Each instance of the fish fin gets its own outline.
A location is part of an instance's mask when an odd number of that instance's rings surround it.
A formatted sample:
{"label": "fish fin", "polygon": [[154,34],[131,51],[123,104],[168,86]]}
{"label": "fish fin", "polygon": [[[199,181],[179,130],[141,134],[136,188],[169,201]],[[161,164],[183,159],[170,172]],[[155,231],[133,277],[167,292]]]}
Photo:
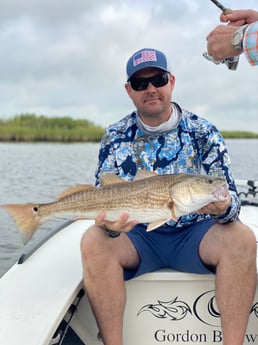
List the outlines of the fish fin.
{"label": "fish fin", "polygon": [[65,190],[60,194],[57,196],[57,200],[59,200],[72,194],[80,192],[87,190],[91,190],[95,189],[95,187],[91,185],[87,184],[83,184],[81,185],[70,187]]}
{"label": "fish fin", "polygon": [[38,211],[39,205],[35,204],[9,204],[0,206],[6,210],[13,217],[20,232],[23,238],[24,245],[25,244],[30,240],[36,230],[40,225],[41,224],[40,220],[40,216],[38,216]]}
{"label": "fish fin", "polygon": [[150,171],[143,169],[139,169],[141,170],[138,170],[135,176],[134,180],[139,180],[155,176],[157,176],[157,173],[153,172],[154,171]]}
{"label": "fish fin", "polygon": [[171,214],[171,218],[173,221],[177,221],[179,217],[177,216],[176,207],[173,201],[169,201],[167,205],[167,206],[170,210]]}
{"label": "fish fin", "polygon": [[157,228],[163,225],[168,221],[170,220],[168,219],[163,220],[165,219],[156,221],[153,222],[148,224],[147,228],[147,232],[149,232],[156,229]]}
{"label": "fish fin", "polygon": [[100,177],[100,183],[102,187],[104,186],[116,184],[121,183],[125,183],[125,180],[121,179],[120,177],[113,173],[105,173],[107,174],[102,174]]}
{"label": "fish fin", "polygon": [[[110,185],[121,183],[123,183],[127,182],[115,174],[113,173],[107,173],[100,176],[100,182],[101,186],[105,186]],[[134,181],[139,180],[141,180],[150,177],[157,176],[157,174],[155,172],[142,169],[143,170],[138,170],[134,178]]]}

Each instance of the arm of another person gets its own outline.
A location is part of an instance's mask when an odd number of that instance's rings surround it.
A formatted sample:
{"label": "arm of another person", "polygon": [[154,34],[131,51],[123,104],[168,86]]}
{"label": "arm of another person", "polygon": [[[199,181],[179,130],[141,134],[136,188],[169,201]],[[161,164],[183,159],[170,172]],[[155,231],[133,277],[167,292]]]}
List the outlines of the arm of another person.
{"label": "arm of another person", "polygon": [[246,29],[243,41],[243,51],[250,65],[258,65],[258,21],[257,21],[252,24],[248,25],[247,29]]}
{"label": "arm of another person", "polygon": [[236,56],[241,54],[241,52],[235,50],[231,42],[232,37],[235,32],[239,27],[247,24],[244,35],[243,44],[243,51],[248,61],[252,65],[257,65],[258,63],[258,18],[258,11],[250,10],[236,10],[228,14],[221,14],[220,19],[223,22],[228,22],[228,25],[218,25],[215,29],[211,31],[207,37],[207,51],[214,59],[218,60],[222,60],[228,57],[232,56]]}

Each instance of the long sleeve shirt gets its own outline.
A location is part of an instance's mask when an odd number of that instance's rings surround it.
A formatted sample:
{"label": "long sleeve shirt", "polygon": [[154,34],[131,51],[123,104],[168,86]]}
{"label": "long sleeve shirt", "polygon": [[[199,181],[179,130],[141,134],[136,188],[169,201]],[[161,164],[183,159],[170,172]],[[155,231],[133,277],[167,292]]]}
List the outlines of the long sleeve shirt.
{"label": "long sleeve shirt", "polygon": [[[156,172],[157,174],[186,173],[200,174],[204,172],[209,175],[224,177],[228,185],[231,196],[231,204],[224,214],[215,217],[218,222],[224,223],[238,219],[240,207],[240,201],[237,195],[235,184],[230,169],[230,160],[225,143],[220,133],[215,126],[208,121],[188,111],[181,109],[175,102],[172,106],[176,107],[179,115],[178,120],[174,127],[167,132],[158,134],[152,133],[146,133],[137,120],[137,111],[135,111],[116,123],[110,126],[106,131],[102,139],[99,154],[99,161],[96,173],[96,185],[99,185],[99,175],[112,172],[115,173],[124,180],[132,180],[137,173],[138,168]],[[176,224],[171,219],[170,224],[177,227],[183,227],[208,218],[212,216],[205,214],[194,213],[180,217]]]}
{"label": "long sleeve shirt", "polygon": [[243,51],[248,61],[251,65],[258,65],[258,21],[255,22],[247,26],[244,36],[243,43]]}

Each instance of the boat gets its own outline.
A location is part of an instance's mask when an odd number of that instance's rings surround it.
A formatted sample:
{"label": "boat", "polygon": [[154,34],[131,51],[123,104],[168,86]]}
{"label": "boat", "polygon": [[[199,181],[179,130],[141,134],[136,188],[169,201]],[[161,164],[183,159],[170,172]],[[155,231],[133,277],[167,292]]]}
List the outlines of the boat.
{"label": "boat", "polygon": [[[22,254],[19,259],[0,279],[0,345],[76,345],[98,345],[102,343],[100,334],[91,310],[87,296],[83,286],[81,261],[79,245],[83,233],[94,222],[86,220],[67,222],[61,227],[53,231],[50,236],[35,247]],[[222,344],[222,334],[220,324],[220,318],[215,299],[214,274],[203,275],[184,273],[169,269],[164,269],[159,271],[146,274],[126,282],[127,301],[124,319],[124,345],[139,344],[143,345],[174,344]],[[251,227],[258,239],[258,181],[246,180],[237,180],[236,182],[242,203],[240,219]],[[257,291],[250,314],[249,322],[245,338],[245,343],[258,344],[258,291]]]}

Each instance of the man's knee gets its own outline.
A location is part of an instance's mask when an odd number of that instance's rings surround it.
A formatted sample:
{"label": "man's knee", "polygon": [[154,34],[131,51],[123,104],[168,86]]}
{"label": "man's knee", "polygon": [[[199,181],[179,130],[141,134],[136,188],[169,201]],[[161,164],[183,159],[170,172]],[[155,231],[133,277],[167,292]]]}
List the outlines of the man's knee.
{"label": "man's knee", "polygon": [[99,228],[94,225],[94,226],[91,227],[83,234],[80,245],[81,253],[83,261],[87,261],[91,260],[92,257],[96,257],[97,253],[101,251],[100,246],[101,243],[103,246],[103,237],[102,239],[103,234],[100,228]]}
{"label": "man's knee", "polygon": [[252,261],[256,260],[256,253],[257,249],[256,240],[255,236],[252,230],[246,225],[240,222],[234,222],[228,224],[227,240],[227,248],[236,258],[236,260],[247,261],[245,262]]}
{"label": "man's knee", "polygon": [[242,236],[242,247],[243,245],[242,251],[246,253],[248,252],[251,255],[249,256],[254,256],[256,261],[257,249],[257,245],[256,238],[254,233],[247,225],[241,224],[242,230],[241,234]]}
{"label": "man's knee", "polygon": [[207,233],[204,237],[200,244],[199,251],[201,257],[205,263],[210,264],[216,266],[222,261],[230,259],[236,262],[245,263],[254,262],[256,259],[256,239],[254,234],[252,230],[247,226],[240,222],[236,221],[231,223],[223,224],[217,224],[212,227]]}

